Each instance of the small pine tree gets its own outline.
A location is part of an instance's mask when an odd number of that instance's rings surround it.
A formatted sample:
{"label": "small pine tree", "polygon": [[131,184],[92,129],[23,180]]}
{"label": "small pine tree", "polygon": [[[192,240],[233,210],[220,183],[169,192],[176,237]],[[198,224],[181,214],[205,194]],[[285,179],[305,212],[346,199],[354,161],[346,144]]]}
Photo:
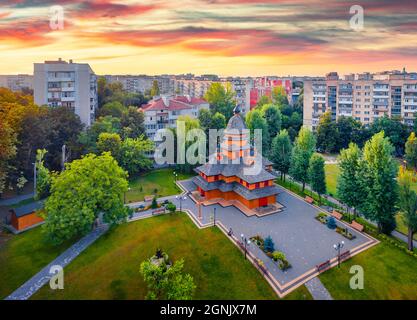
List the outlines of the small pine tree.
{"label": "small pine tree", "polygon": [[271,252],[271,253],[275,251],[274,243],[271,237],[269,235],[266,239],[265,237],[264,244],[264,250],[267,252]]}
{"label": "small pine tree", "polygon": [[336,222],[334,218],[335,217],[329,217],[327,223],[327,227],[330,229],[335,229],[337,226]]}
{"label": "small pine tree", "polygon": [[152,200],[151,208],[154,209],[156,209],[158,206],[157,200],[155,196]]}

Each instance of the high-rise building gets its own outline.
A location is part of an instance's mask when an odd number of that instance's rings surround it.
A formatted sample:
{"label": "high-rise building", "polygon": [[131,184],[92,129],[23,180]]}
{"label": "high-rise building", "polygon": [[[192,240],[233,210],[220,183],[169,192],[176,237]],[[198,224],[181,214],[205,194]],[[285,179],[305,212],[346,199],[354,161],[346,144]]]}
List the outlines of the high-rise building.
{"label": "high-rise building", "polygon": [[305,126],[316,129],[319,123],[320,116],[330,110],[333,121],[342,116],[352,117],[366,125],[371,123],[376,119],[385,115],[392,117],[393,116],[400,116],[405,124],[412,125],[417,111],[417,75],[413,73],[409,73],[396,71],[373,74],[368,73],[348,75],[341,79],[336,72],[328,73],[324,78],[309,79],[304,81],[304,105],[303,122]]}
{"label": "high-rise building", "polygon": [[32,90],[33,88],[33,75],[23,74],[20,74],[16,75],[0,75],[0,87],[4,87],[9,89],[13,91]]}
{"label": "high-rise building", "polygon": [[97,93],[97,77],[89,65],[84,63],[75,63],[71,60],[67,62],[60,59],[57,61],[46,61],[43,63],[34,63],[34,100],[37,105],[47,105],[51,107],[58,107],[60,106],[70,108],[73,112],[79,116],[81,120],[86,126],[90,126],[94,122],[95,116],[95,112],[98,106]]}

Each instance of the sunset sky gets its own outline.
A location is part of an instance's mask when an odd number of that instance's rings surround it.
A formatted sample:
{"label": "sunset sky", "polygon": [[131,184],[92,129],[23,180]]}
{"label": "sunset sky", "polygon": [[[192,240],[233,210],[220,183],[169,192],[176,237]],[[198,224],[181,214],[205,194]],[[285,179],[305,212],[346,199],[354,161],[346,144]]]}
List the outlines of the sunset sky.
{"label": "sunset sky", "polygon": [[[330,71],[337,71],[342,74],[354,72],[391,70],[405,67],[410,71],[417,71],[417,0],[361,0],[357,1],[335,0],[269,0],[264,1],[240,0],[187,0],[173,1],[161,0],[125,1],[103,0],[86,1],[76,0],[0,0],[0,74],[33,73],[33,63],[61,58],[89,63],[97,74],[148,74],[183,73],[231,75],[323,75]],[[49,23],[49,10],[52,5],[61,5],[64,9],[64,30],[51,30]],[[363,31],[356,31],[350,28],[350,7],[357,4],[364,8],[365,23]]]}

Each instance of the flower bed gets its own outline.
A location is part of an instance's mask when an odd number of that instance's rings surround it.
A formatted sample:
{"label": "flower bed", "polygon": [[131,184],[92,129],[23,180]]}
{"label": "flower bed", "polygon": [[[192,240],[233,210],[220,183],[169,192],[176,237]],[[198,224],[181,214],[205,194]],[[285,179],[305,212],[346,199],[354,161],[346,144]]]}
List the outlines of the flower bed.
{"label": "flower bed", "polygon": [[346,238],[350,240],[352,240],[356,238],[356,236],[349,232],[347,228],[336,227],[336,232],[337,232]]}
{"label": "flower bed", "polygon": [[[349,232],[347,228],[345,228],[338,226],[337,225],[334,219],[335,218],[330,217],[326,214],[322,212],[315,217],[316,221],[317,220],[321,223],[327,225],[330,229],[334,229],[335,231],[340,234],[346,238],[350,240],[352,240],[356,238],[356,236]],[[329,221],[332,220],[333,220],[334,226],[334,228],[331,226],[329,226]]]}
{"label": "flower bed", "polygon": [[270,236],[264,239],[261,236],[257,235],[250,238],[250,240],[256,245],[272,260],[276,263],[277,263],[280,270],[284,271],[292,267],[291,266],[291,265],[286,258],[285,254],[284,253],[279,251],[275,251],[274,246],[274,244]]}
{"label": "flower bed", "polygon": [[328,216],[324,213],[322,212],[318,214],[315,218],[317,220],[323,224],[327,224]]}

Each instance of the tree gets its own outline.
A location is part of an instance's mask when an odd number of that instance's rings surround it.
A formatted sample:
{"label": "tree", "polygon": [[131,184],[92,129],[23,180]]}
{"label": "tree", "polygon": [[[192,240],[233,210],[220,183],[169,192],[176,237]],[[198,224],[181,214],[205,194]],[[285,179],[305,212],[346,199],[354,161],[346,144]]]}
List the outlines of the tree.
{"label": "tree", "polygon": [[394,230],[396,225],[395,220],[396,209],[395,205],[398,196],[396,176],[397,166],[395,160],[392,156],[394,149],[389,139],[385,136],[383,131],[376,134],[365,144],[363,152],[363,160],[361,163],[361,170],[360,175],[361,179],[361,183],[366,193],[366,198],[361,206],[361,210],[365,217],[378,223],[378,231],[389,234]]}
{"label": "tree", "polygon": [[309,162],[312,155],[315,149],[316,142],[314,136],[311,131],[304,127],[302,127],[295,142],[292,152],[291,160],[291,164],[289,174],[296,180],[302,183],[302,191],[304,192],[305,188],[305,184],[308,179],[308,172]]}
{"label": "tree", "polygon": [[118,160],[119,158],[120,160],[120,151],[122,142],[121,141],[121,137],[116,133],[110,133],[104,132],[99,135],[97,143],[97,149],[99,153],[106,152],[110,152],[114,159]]}
{"label": "tree", "polygon": [[159,87],[158,82],[157,80],[154,80],[152,86],[151,91],[150,93],[151,97],[159,96],[160,95],[160,91]]}
{"label": "tree", "polygon": [[336,229],[337,225],[335,220],[334,217],[330,216],[327,221],[327,227],[330,229]]}
{"label": "tree", "polygon": [[325,167],[324,169],[325,162],[322,156],[318,154],[313,154],[310,159],[309,164],[308,173],[308,177],[311,189],[316,192],[319,196],[319,202],[321,202],[321,195],[326,193]]}
{"label": "tree", "polygon": [[218,112],[226,117],[227,121],[233,114],[233,109],[236,105],[235,98],[235,94],[230,83],[223,84],[218,82],[215,82],[211,84],[206,93],[205,96],[206,101],[208,101],[213,114]]}
{"label": "tree", "polygon": [[272,89],[272,102],[280,106],[287,105],[289,104],[287,96],[285,89],[281,86],[277,86]]}
{"label": "tree", "polygon": [[5,187],[6,181],[8,175],[9,169],[9,161],[15,156],[16,152],[16,137],[13,131],[6,122],[0,119],[0,194],[2,193]]}
{"label": "tree", "polygon": [[49,171],[44,165],[44,158],[47,152],[45,149],[40,150],[40,149],[37,150],[36,161],[36,171],[37,175],[36,188],[36,195],[35,199],[37,200],[45,198],[49,195],[51,183],[51,175]]}
{"label": "tree", "polygon": [[265,95],[263,95],[263,97],[262,95],[256,105],[256,108],[261,108],[265,105],[273,103],[272,102],[271,98]]}
{"label": "tree", "polygon": [[135,107],[130,106],[127,110],[123,112],[121,120],[122,134],[123,138],[137,138],[143,134],[145,134],[144,119],[144,112],[139,110]]}
{"label": "tree", "polygon": [[336,125],[332,120],[330,110],[321,116],[317,130],[317,147],[321,152],[325,152],[330,153],[337,151],[338,139],[338,133]]}
{"label": "tree", "polygon": [[193,279],[191,275],[183,273],[184,262],[183,258],[172,265],[168,267],[166,261],[164,260],[160,262],[154,258],[155,259],[151,259],[141,263],[140,267],[140,271],[148,287],[148,293],[146,298],[152,300],[191,300],[196,287]]}
{"label": "tree", "polygon": [[349,207],[353,207],[356,215],[356,208],[360,207],[363,202],[366,191],[361,188],[360,166],[361,162],[361,152],[357,144],[351,143],[348,149],[343,149],[338,157],[340,172],[337,182],[337,194],[340,200]]}
{"label": "tree", "polygon": [[411,189],[412,182],[414,177],[412,172],[408,171],[405,167],[400,167],[398,178],[399,191],[398,204],[400,211],[403,215],[402,217],[404,222],[408,229],[408,249],[413,252],[413,239],[414,235],[417,231],[417,196],[415,192]]}
{"label": "tree", "polygon": [[414,132],[411,132],[410,136],[409,136],[405,145],[405,158],[407,162],[407,164],[411,166],[415,169],[417,168],[417,139]]}
{"label": "tree", "polygon": [[105,104],[100,108],[97,115],[100,117],[103,116],[110,116],[114,117],[121,118],[126,109],[121,102],[117,101],[113,101]]}
{"label": "tree", "polygon": [[266,104],[261,109],[263,116],[267,122],[269,134],[269,141],[273,141],[272,140],[278,133],[281,129],[282,121],[282,117],[281,112],[278,106],[276,105],[270,104]]}
{"label": "tree", "polygon": [[222,114],[218,112],[217,112],[213,115],[212,119],[210,129],[218,129],[216,130],[225,129],[226,127],[226,117]]}
{"label": "tree", "polygon": [[118,162],[121,167],[128,172],[130,176],[136,175],[142,171],[150,169],[152,166],[152,160],[146,155],[154,149],[154,143],[143,135],[136,139],[127,138],[121,143],[119,155]]}
{"label": "tree", "polygon": [[78,138],[78,143],[80,143],[85,154],[86,153],[98,153],[97,146],[97,142],[100,134],[105,132],[108,133],[115,133],[120,134],[121,130],[121,119],[109,116],[105,116],[107,117],[102,117],[97,120],[85,131],[81,132]]}
{"label": "tree", "polygon": [[347,149],[351,142],[358,144],[359,147],[363,147],[364,143],[370,138],[370,131],[362,126],[361,122],[351,117],[342,116],[337,119],[336,126],[338,133],[338,139],[336,151],[343,149]]}
{"label": "tree", "polygon": [[271,253],[275,251],[275,246],[273,241],[271,237],[269,236],[265,238],[264,243],[264,250],[267,252],[271,252]]}
{"label": "tree", "polygon": [[262,111],[258,109],[254,109],[250,111],[249,111],[246,116],[246,124],[248,129],[250,130],[252,139],[254,138],[254,133],[256,128],[257,129],[262,130],[262,153],[264,156],[268,155],[268,154],[270,150],[270,145],[268,125],[267,122],[263,116]]}
{"label": "tree", "polygon": [[403,124],[400,117],[393,117],[391,118],[386,115],[384,117],[378,118],[373,122],[370,128],[371,133],[375,134],[379,132],[384,131],[386,137],[388,137],[394,148],[395,154],[399,156],[403,155],[404,151],[404,146],[408,136],[408,130],[407,125]]}
{"label": "tree", "polygon": [[166,208],[170,213],[174,213],[176,210],[176,205],[171,202],[166,205]]}
{"label": "tree", "polygon": [[100,156],[89,154],[80,159],[66,164],[66,169],[57,176],[52,178],[51,194],[45,204],[45,223],[43,227],[50,240],[55,243],[60,243],[65,240],[70,239],[76,236],[84,235],[91,231],[95,220],[102,216],[105,223],[113,225],[124,221],[130,213],[130,209],[124,206],[123,195],[128,189],[127,173],[120,168],[109,152]]}
{"label": "tree", "polygon": [[284,129],[280,131],[272,141],[271,154],[271,159],[274,164],[274,167],[281,173],[281,177],[285,182],[285,177],[289,170],[291,161],[292,145],[287,130]]}

